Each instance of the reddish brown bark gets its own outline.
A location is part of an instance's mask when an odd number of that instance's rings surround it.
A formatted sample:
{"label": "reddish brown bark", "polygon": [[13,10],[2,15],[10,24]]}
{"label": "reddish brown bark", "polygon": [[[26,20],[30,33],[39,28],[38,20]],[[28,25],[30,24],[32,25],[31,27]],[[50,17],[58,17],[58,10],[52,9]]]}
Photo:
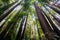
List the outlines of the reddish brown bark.
{"label": "reddish brown bark", "polygon": [[51,32],[51,28],[48,27],[50,27],[43,14],[41,8],[40,8],[35,4],[34,3],[35,7],[38,17],[38,19],[40,23],[42,29],[47,39],[48,37],[48,40],[52,40],[53,39],[53,35],[52,34],[54,33]]}
{"label": "reddish brown bark", "polygon": [[46,15],[46,12],[43,11],[45,15],[48,19],[50,23],[51,24],[54,31],[54,33],[55,31],[57,35],[60,36],[60,31],[52,21],[49,16]]}

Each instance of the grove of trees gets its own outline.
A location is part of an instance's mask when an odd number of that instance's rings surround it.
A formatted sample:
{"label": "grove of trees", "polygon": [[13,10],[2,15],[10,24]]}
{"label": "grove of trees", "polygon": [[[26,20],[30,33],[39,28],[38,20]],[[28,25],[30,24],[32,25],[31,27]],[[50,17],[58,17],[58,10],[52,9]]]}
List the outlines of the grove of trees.
{"label": "grove of trees", "polygon": [[60,40],[60,0],[0,0],[0,40]]}

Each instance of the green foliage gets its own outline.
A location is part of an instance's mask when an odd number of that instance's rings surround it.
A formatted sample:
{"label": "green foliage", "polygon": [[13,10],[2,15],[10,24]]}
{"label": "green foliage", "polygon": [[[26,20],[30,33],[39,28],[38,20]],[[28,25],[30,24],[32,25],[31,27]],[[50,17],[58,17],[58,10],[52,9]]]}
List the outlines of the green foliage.
{"label": "green foliage", "polygon": [[48,0],[38,0],[38,2],[44,2],[48,3],[50,1]]}
{"label": "green foliage", "polygon": [[[50,9],[47,13],[47,10],[43,8],[45,4],[42,3],[46,3],[44,2],[49,3],[49,0],[23,0],[23,1],[20,5],[22,6],[21,10],[18,9],[21,7],[17,7],[19,8],[13,10],[14,11],[10,11],[12,12],[6,16],[0,23],[0,26],[2,26],[2,28],[0,28],[0,33],[1,35],[4,30],[5,32],[5,28],[7,32],[5,33],[4,38],[7,40],[16,40],[16,38],[18,34],[20,26],[20,24],[23,22],[21,22],[23,17],[26,16],[28,17],[27,20],[25,33],[23,34],[25,34],[24,37],[25,40],[29,40],[34,39],[38,40],[43,39],[42,40],[46,37],[45,36],[43,32],[40,24],[38,20],[38,15],[36,13],[34,5],[34,2],[37,2],[37,4],[40,8],[44,10],[48,16],[50,15],[49,12],[50,11],[53,16],[56,12],[55,11]],[[12,3],[18,0],[0,0],[0,15],[4,13],[4,11],[10,8],[13,4]],[[9,29],[6,28],[10,27],[9,28]],[[22,4],[23,5],[21,5],[21,4]],[[23,30],[23,29],[22,28],[22,30]],[[39,39],[39,38],[40,38],[41,39]]]}

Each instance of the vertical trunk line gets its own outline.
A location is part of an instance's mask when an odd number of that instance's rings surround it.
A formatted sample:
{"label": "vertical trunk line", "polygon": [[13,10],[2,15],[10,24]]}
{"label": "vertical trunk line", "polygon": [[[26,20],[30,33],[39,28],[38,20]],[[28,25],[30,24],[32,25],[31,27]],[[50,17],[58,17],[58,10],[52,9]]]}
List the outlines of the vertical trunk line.
{"label": "vertical trunk line", "polygon": [[48,27],[50,27],[43,15],[42,10],[35,4],[34,3],[35,7],[38,17],[38,19],[40,23],[41,27],[42,28],[45,35],[48,39],[49,40],[53,40],[53,35],[51,34],[53,34],[49,29]]}

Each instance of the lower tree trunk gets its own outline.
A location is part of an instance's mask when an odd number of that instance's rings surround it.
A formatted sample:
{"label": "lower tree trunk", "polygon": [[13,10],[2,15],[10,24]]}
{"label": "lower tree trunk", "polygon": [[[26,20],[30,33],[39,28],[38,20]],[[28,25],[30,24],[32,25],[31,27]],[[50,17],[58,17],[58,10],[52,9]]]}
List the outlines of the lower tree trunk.
{"label": "lower tree trunk", "polygon": [[27,17],[25,17],[25,21],[23,22],[25,22],[23,26],[24,26],[24,28],[21,38],[21,40],[24,39],[25,32],[26,28],[27,21]]}
{"label": "lower tree trunk", "polygon": [[[59,0],[55,2],[52,2],[52,4],[49,5],[55,6],[59,8],[60,8],[60,4],[56,3],[59,2]],[[50,3],[51,3],[51,2],[50,2]]]}

